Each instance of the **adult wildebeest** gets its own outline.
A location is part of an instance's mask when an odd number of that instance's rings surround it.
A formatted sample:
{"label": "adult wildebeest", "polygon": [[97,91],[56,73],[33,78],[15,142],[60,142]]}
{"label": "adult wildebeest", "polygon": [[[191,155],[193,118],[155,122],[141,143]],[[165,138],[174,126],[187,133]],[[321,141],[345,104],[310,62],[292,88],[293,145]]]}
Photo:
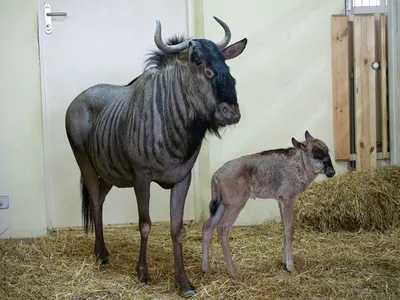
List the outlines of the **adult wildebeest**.
{"label": "adult wildebeest", "polygon": [[171,189],[170,202],[171,235],[174,255],[176,285],[180,285],[183,295],[188,296],[194,294],[194,289],[185,273],[182,254],[182,240],[185,235],[183,216],[185,200],[191,181],[191,171],[200,150],[201,144],[207,130],[219,136],[218,131],[220,127],[238,123],[240,119],[240,114],[234,80],[225,61],[241,54],[247,43],[247,38],[227,47],[231,36],[229,26],[214,16],[225,32],[225,36],[221,42],[215,43],[206,39],[185,39],[181,37],[173,37],[165,44],[161,38],[161,24],[157,20],[154,41],[159,50],[153,52],[147,60],[145,71],[126,86],[102,84],[91,87],[79,94],[70,105],[66,114],[66,132],[73,152],[81,172],[82,212],[86,233],[89,227],[95,228],[95,252],[102,264],[107,264],[109,255],[104,242],[102,224],[102,207],[107,194],[113,186],[122,188],[133,187],[137,200],[141,240],[139,257],[136,269],[140,281],[144,284],[150,283],[146,257],[148,237],[152,226],[149,214],[150,185],[153,180],[163,188]]}
{"label": "adult wildebeest", "polygon": [[284,149],[274,149],[240,157],[226,163],[213,174],[212,181],[212,199],[210,203],[210,218],[203,224],[203,253],[202,268],[205,272],[209,270],[209,244],[214,230],[218,225],[218,235],[225,258],[229,274],[232,278],[237,279],[237,271],[233,263],[229,247],[229,234],[232,226],[249,198],[276,199],[279,203],[280,212],[284,227],[284,240],[283,263],[292,274],[296,274],[292,256],[292,243],[294,231],[293,217],[294,203],[320,173],[325,174],[328,178],[335,175],[327,145],[319,139],[314,139],[307,130],[305,134],[306,142],[299,142],[292,137],[293,147]]}

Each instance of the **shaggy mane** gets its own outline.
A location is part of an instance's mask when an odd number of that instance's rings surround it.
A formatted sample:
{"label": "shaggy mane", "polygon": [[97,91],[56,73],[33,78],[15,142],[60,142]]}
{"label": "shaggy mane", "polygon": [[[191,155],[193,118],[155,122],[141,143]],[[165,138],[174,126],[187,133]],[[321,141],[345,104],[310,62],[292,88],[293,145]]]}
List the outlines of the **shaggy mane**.
{"label": "shaggy mane", "polygon": [[[179,52],[164,52],[161,50],[153,50],[147,55],[150,56],[146,59],[145,64],[145,70],[151,67],[157,67],[161,69],[162,69],[174,63],[176,57]],[[170,37],[166,43],[168,45],[175,45],[180,43],[186,40],[186,38],[182,35],[180,36],[177,35]]]}

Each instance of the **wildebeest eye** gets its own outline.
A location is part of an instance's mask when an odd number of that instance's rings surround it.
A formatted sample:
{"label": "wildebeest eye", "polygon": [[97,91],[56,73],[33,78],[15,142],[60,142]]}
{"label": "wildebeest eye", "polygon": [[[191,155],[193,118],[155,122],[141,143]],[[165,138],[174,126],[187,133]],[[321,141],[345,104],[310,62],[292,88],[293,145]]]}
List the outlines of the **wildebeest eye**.
{"label": "wildebeest eye", "polygon": [[197,58],[194,60],[194,61],[197,66],[201,64],[201,60]]}
{"label": "wildebeest eye", "polygon": [[322,160],[325,156],[324,152],[320,149],[313,149],[312,152],[314,158],[320,160]]}

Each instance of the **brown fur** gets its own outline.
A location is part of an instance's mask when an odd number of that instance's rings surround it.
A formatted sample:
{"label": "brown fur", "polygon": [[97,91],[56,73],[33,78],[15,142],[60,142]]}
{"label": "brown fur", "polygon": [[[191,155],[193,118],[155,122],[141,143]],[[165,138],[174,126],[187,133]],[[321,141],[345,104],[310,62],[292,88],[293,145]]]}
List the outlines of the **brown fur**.
{"label": "brown fur", "polygon": [[211,217],[203,224],[203,257],[202,268],[204,272],[209,270],[208,258],[209,244],[214,230],[218,225],[218,235],[226,261],[229,274],[232,278],[237,278],[237,272],[233,263],[229,247],[229,234],[232,226],[249,198],[276,199],[279,203],[281,216],[284,226],[284,243],[283,262],[292,274],[296,274],[292,256],[292,243],[294,231],[293,224],[293,213],[294,203],[299,197],[321,172],[332,178],[335,172],[330,159],[328,147],[320,139],[315,139],[306,131],[306,141],[301,143],[292,138],[293,148],[271,150],[245,156],[229,161],[214,173],[212,180],[212,195],[213,199],[210,205]]}

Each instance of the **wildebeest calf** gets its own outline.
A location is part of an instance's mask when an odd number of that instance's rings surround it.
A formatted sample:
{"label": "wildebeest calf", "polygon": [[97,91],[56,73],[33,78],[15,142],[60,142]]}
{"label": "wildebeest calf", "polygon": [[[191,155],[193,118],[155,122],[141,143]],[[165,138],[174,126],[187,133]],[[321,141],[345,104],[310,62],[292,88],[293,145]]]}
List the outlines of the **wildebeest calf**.
{"label": "wildebeest calf", "polygon": [[214,229],[218,224],[218,235],[226,262],[229,274],[232,278],[237,279],[237,272],[232,260],[229,243],[229,234],[232,226],[249,198],[276,199],[279,203],[280,212],[284,227],[284,240],[283,263],[291,274],[296,274],[292,254],[292,243],[294,231],[293,220],[294,203],[320,173],[324,173],[328,178],[335,175],[328,149],[325,143],[318,139],[314,138],[306,130],[304,143],[292,138],[293,147],[284,149],[277,149],[244,156],[227,162],[218,170],[214,174],[212,178],[212,199],[210,203],[210,218],[203,224],[203,253],[202,268],[205,272],[209,270],[209,245]]}

